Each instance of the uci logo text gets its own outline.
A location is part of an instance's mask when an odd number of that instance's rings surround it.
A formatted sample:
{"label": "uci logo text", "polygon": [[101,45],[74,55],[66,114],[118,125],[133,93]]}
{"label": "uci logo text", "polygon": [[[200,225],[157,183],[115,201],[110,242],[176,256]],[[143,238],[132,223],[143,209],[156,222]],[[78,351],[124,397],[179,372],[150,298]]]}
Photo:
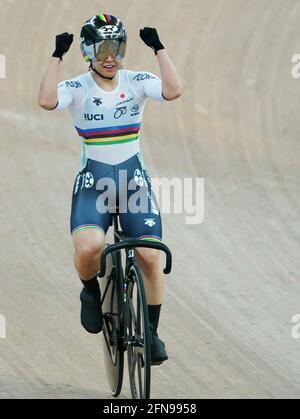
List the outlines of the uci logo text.
{"label": "uci logo text", "polygon": [[66,82],[66,87],[75,88],[81,88],[82,86],[80,82],[70,81],[72,82]]}
{"label": "uci logo text", "polygon": [[104,119],[104,115],[102,114],[94,114],[96,115],[90,114],[84,114],[84,117],[85,121],[94,121],[92,120],[99,121],[103,121]]}
{"label": "uci logo text", "polygon": [[140,81],[152,79],[154,79],[158,78],[149,74],[145,74],[139,73],[141,74],[137,74],[133,79],[133,80]]}

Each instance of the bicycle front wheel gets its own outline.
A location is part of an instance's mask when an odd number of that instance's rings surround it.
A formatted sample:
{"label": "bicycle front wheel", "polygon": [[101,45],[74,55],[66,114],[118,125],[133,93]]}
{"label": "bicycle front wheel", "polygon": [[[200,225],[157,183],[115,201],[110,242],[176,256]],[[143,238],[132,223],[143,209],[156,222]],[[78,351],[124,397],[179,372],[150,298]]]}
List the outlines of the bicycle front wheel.
{"label": "bicycle front wheel", "polygon": [[124,351],[122,335],[122,325],[120,321],[122,310],[122,282],[120,277],[121,273],[117,274],[116,257],[115,253],[108,256],[107,265],[107,271],[105,277],[100,282],[102,298],[103,324],[103,347],[105,368],[108,381],[113,397],[118,397],[122,389],[124,360]]}
{"label": "bicycle front wheel", "polygon": [[126,318],[127,322],[128,344],[127,350],[128,360],[128,367],[131,393],[133,399],[150,399],[151,373],[150,333],[147,302],[142,275],[138,266],[135,264],[131,266],[128,277],[129,280],[127,294],[127,314]]}

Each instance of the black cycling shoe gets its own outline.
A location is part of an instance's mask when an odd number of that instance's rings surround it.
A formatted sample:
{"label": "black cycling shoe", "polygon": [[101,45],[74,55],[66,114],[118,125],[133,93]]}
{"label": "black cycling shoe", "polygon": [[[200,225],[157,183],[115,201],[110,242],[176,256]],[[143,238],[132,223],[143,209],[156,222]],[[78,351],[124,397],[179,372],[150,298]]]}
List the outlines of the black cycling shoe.
{"label": "black cycling shoe", "polygon": [[164,342],[162,342],[159,338],[157,334],[152,334],[151,339],[151,365],[155,366],[160,365],[165,361],[168,360],[168,356],[166,351]]}
{"label": "black cycling shoe", "polygon": [[82,304],[81,307],[81,323],[85,330],[93,334],[97,334],[101,332],[102,328],[102,322],[103,320],[101,302],[101,296],[99,292],[95,293],[89,293],[84,287],[80,295],[80,299]]}

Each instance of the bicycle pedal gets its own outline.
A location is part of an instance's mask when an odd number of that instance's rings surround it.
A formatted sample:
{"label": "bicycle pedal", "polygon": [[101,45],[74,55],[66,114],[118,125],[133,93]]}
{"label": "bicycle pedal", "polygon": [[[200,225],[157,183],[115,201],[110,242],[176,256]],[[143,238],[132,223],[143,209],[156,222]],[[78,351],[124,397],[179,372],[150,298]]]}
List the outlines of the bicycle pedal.
{"label": "bicycle pedal", "polygon": [[162,364],[163,362],[164,361],[161,361],[157,362],[151,362],[151,365],[154,366],[158,366]]}
{"label": "bicycle pedal", "polygon": [[138,340],[133,341],[129,342],[130,346],[137,348],[144,348],[144,344],[140,341]]}

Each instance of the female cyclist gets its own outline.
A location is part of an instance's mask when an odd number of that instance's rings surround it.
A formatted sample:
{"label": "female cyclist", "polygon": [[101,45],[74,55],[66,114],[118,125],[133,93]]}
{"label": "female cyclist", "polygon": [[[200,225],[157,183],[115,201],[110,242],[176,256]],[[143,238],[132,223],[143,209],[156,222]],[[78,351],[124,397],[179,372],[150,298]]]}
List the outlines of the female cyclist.
{"label": "female cyclist", "polygon": [[[161,216],[151,186],[151,181],[142,159],[139,144],[139,137],[142,115],[147,97],[156,101],[173,101],[181,96],[182,88],[177,72],[154,28],[145,28],[140,31],[140,38],[154,51],[159,65],[161,78],[144,71],[130,71],[123,68],[122,61],[125,55],[127,40],[126,30],[121,21],[117,18],[108,14],[99,14],[86,21],[81,30],[81,51],[86,61],[90,64],[89,71],[75,78],[59,83],[59,72],[63,57],[69,49],[73,41],[73,35],[68,33],[59,34],[56,38],[56,48],[41,83],[38,103],[44,110],[54,110],[69,109],[75,128],[81,139],[81,168],[74,185],[71,218],[71,232],[75,250],[74,257],[75,267],[83,284],[83,289],[80,295],[81,303],[81,321],[84,328],[91,333],[99,333],[102,328],[102,317],[100,299],[100,287],[97,279],[100,257],[105,245],[105,236],[109,227],[112,213],[119,209],[120,224],[127,237],[149,240],[162,240]],[[137,258],[144,276],[152,334],[151,355],[153,365],[159,365],[168,358],[164,344],[159,338],[157,332],[164,291],[164,282],[160,267],[159,252],[152,249],[137,249]],[[132,211],[128,204],[132,195],[138,190],[146,192],[146,204],[142,212]],[[106,207],[99,197],[108,193],[98,185],[105,178],[115,183],[115,197],[108,196],[109,203]],[[127,176],[125,183],[119,179],[125,172]],[[131,182],[137,186],[135,192],[129,186]]]}

